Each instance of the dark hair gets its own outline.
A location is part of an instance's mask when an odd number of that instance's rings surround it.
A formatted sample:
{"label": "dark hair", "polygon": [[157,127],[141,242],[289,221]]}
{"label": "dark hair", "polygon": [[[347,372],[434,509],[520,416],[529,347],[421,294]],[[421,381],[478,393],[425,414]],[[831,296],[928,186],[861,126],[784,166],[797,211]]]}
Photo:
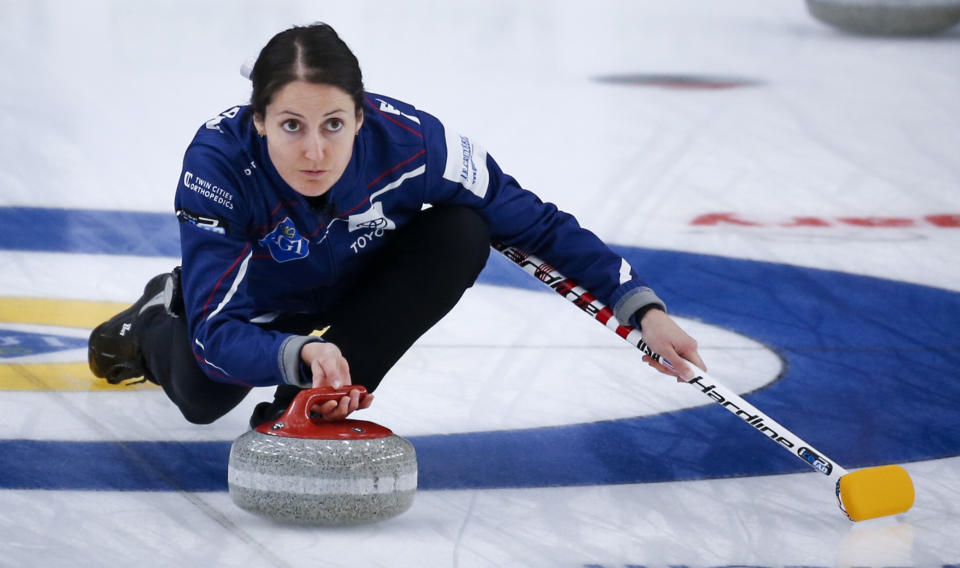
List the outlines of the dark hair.
{"label": "dark hair", "polygon": [[251,106],[255,115],[263,116],[275,93],[289,83],[300,80],[312,83],[333,85],[341,89],[353,99],[357,115],[361,113],[364,96],[362,74],[356,57],[331,26],[323,23],[318,23],[308,26],[296,26],[276,34],[262,49],[253,67],[250,77],[252,84]]}

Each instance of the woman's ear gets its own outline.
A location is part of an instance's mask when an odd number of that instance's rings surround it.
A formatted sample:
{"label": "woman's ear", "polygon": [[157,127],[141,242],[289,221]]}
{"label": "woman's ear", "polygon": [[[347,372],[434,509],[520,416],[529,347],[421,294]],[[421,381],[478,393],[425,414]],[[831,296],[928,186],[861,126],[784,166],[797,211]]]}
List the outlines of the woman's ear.
{"label": "woman's ear", "polygon": [[263,116],[258,113],[255,113],[253,119],[254,125],[257,132],[260,137],[265,136],[265,127],[263,119]]}
{"label": "woman's ear", "polygon": [[355,135],[359,135],[360,128],[362,127],[364,119],[364,115],[362,107],[361,109],[358,109],[358,114],[357,112],[358,117]]}

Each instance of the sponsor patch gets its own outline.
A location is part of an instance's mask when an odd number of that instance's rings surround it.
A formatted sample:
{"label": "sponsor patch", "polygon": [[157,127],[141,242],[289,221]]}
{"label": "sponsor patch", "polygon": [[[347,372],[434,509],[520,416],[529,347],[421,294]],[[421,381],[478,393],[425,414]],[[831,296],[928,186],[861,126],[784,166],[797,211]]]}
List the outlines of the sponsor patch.
{"label": "sponsor patch", "polygon": [[178,220],[182,223],[188,223],[193,225],[200,229],[223,235],[228,234],[227,225],[227,221],[221,218],[204,216],[186,209],[179,209],[176,213]]}
{"label": "sponsor patch", "polygon": [[383,206],[381,202],[374,202],[366,212],[348,216],[348,224],[349,232],[353,232],[359,230],[378,230],[382,231],[396,229],[395,223],[384,215],[383,210]]}
{"label": "sponsor patch", "polygon": [[290,218],[286,217],[268,234],[259,241],[260,245],[268,248],[271,255],[277,262],[285,262],[305,258],[309,253],[309,241],[300,235]]}
{"label": "sponsor patch", "polygon": [[205,198],[219,205],[232,210],[234,207],[233,198],[233,194],[229,191],[199,176],[188,170],[184,171],[182,182],[184,187]]}
{"label": "sponsor patch", "polygon": [[395,223],[383,214],[383,206],[381,202],[374,202],[366,212],[354,215],[348,216],[348,232],[361,231],[354,242],[349,246],[356,255],[370,243],[377,239],[382,238],[386,231],[396,229]]}
{"label": "sponsor patch", "polygon": [[481,199],[485,197],[489,183],[489,173],[486,163],[487,151],[466,137],[450,131],[445,131],[445,138],[447,149],[447,159],[443,178],[458,183]]}
{"label": "sponsor patch", "polygon": [[814,468],[824,474],[829,476],[833,472],[833,467],[831,463],[817,453],[806,447],[801,447],[797,452],[799,456],[807,462]]}

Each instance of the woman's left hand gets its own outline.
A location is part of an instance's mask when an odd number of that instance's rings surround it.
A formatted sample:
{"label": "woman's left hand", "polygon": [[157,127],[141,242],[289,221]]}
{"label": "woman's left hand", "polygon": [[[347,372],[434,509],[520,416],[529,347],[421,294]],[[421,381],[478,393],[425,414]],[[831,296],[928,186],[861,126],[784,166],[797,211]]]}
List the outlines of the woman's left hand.
{"label": "woman's left hand", "polygon": [[662,373],[677,377],[678,382],[688,381],[696,377],[696,372],[688,363],[692,363],[705,372],[707,367],[698,354],[696,340],[683,331],[666,313],[658,309],[651,309],[645,313],[640,323],[643,339],[651,349],[669,362],[671,367],[662,364],[645,355],[642,360]]}

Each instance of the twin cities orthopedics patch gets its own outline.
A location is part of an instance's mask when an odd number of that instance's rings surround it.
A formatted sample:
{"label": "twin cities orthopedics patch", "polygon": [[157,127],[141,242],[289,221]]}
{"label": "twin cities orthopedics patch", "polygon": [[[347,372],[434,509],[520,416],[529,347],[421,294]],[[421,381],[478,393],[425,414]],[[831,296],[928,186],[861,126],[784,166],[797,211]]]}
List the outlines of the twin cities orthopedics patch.
{"label": "twin cities orthopedics patch", "polygon": [[234,209],[233,193],[189,171],[184,171],[182,183],[184,187],[200,196],[205,198],[225,208],[230,210]]}
{"label": "twin cities orthopedics patch", "polygon": [[290,218],[286,217],[276,225],[274,229],[260,240],[259,244],[267,248],[276,262],[285,262],[305,258],[309,253],[309,241],[300,235]]}

